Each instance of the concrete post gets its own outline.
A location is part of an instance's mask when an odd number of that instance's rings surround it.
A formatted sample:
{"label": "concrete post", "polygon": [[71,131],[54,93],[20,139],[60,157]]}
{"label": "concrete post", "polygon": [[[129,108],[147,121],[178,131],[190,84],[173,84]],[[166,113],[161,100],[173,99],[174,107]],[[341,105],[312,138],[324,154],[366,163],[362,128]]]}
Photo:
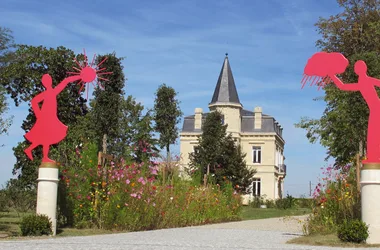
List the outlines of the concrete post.
{"label": "concrete post", "polygon": [[57,221],[56,217],[57,205],[58,179],[58,168],[55,163],[42,163],[39,168],[38,177],[37,182],[38,180],[37,201],[37,208],[36,210],[37,214],[42,214],[47,215],[50,219],[52,223],[52,227],[53,235],[56,235],[56,229]]}
{"label": "concrete post", "polygon": [[363,163],[363,167],[361,171],[361,195],[362,217],[362,221],[366,223],[369,227],[369,236],[367,240],[367,244],[380,244],[380,201],[379,197],[380,191],[380,163]]}

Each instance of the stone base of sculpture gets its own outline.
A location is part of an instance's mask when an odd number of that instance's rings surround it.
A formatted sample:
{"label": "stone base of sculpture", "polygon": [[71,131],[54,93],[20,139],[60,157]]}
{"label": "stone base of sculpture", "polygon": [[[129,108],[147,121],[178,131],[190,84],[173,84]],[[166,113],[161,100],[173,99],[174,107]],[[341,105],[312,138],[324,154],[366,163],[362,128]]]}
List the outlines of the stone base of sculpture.
{"label": "stone base of sculpture", "polygon": [[362,217],[362,221],[366,223],[369,227],[369,236],[367,240],[367,244],[380,244],[380,163],[364,163],[361,172],[361,195]]}
{"label": "stone base of sculpture", "polygon": [[38,177],[37,182],[38,180],[37,201],[37,208],[36,210],[37,214],[42,214],[47,215],[50,219],[52,223],[52,227],[53,235],[56,235],[56,229],[57,221],[56,217],[57,205],[58,180],[58,166],[54,163],[42,163],[39,168]]}

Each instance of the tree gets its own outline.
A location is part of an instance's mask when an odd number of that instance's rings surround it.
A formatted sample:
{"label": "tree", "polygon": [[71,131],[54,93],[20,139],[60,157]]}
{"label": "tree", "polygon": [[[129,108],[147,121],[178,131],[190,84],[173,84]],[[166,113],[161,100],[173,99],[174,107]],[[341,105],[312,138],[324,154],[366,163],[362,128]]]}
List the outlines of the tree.
{"label": "tree", "polygon": [[[53,48],[49,49],[42,46],[37,47],[24,45],[19,45],[14,53],[12,61],[8,63],[1,69],[0,82],[0,86],[3,86],[14,101],[17,107],[22,102],[31,100],[33,96],[43,91],[43,87],[41,83],[41,78],[43,74],[50,74],[53,80],[54,87],[67,77],[67,71],[70,71],[74,65],[73,60],[76,56],[73,51],[63,47]],[[78,118],[85,115],[87,111],[86,101],[79,92],[80,86],[76,84],[70,84],[58,97],[58,117],[64,124],[70,126],[76,123]],[[13,170],[13,174],[18,175],[18,179],[22,182],[21,186],[33,188],[36,184],[37,172],[42,156],[41,148],[37,148],[33,154],[36,160],[30,161],[24,153],[24,149],[28,146],[28,142],[24,141],[18,144],[13,150],[16,157],[16,163]],[[25,132],[29,131],[36,121],[33,111],[29,107],[29,113],[22,124],[22,128]],[[83,55],[79,55],[79,59],[83,59]]]}
{"label": "tree", "polygon": [[245,161],[246,154],[242,152],[240,145],[237,145],[231,135],[229,135],[224,138],[223,142],[222,151],[218,160],[220,167],[215,169],[215,178],[217,183],[223,183],[223,177],[226,177],[232,184],[235,190],[245,194],[250,192],[250,187],[252,184],[254,175],[256,174],[256,170],[248,168]]}
{"label": "tree", "polygon": [[240,145],[236,145],[234,140],[231,135],[226,134],[227,125],[223,125],[222,122],[223,115],[218,111],[213,111],[207,115],[205,122],[202,128],[202,134],[198,139],[198,145],[193,153],[190,154],[190,165],[193,170],[200,172],[202,178],[207,171],[210,175],[214,175],[214,179],[217,184],[223,185],[226,178],[231,182],[235,189],[244,193],[248,191],[248,189],[252,182],[252,179],[256,171],[247,168],[245,160],[245,155],[241,150]]}
{"label": "tree", "polygon": [[[14,48],[14,40],[11,32],[9,29],[0,27],[0,78],[2,73],[2,68],[10,62],[12,58],[13,53],[12,49]],[[4,116],[8,109],[8,106],[6,98],[6,92],[3,86],[0,86],[0,135],[6,134],[8,130],[12,123],[13,116],[6,118]]]}
{"label": "tree", "polygon": [[152,125],[153,117],[150,110],[144,113],[144,106],[136,101],[131,95],[126,98],[122,98],[118,118],[118,125],[117,136],[111,147],[112,153],[120,157],[127,158],[136,162],[150,161],[152,157],[155,157],[157,150],[156,146],[157,142],[153,137],[154,129]]}
{"label": "tree", "polygon": [[2,68],[8,64],[12,59],[14,53],[13,52],[13,48],[15,47],[13,35],[12,37],[12,32],[9,28],[0,27],[0,73]]}
{"label": "tree", "polygon": [[223,117],[219,111],[215,111],[208,114],[206,118],[205,122],[202,127],[202,135],[198,139],[198,146],[195,147],[195,151],[190,154],[190,166],[195,169],[199,169],[202,177],[206,172],[208,167],[212,173],[218,167],[218,159],[223,149],[223,140],[226,134],[227,125],[223,125],[221,121]]}
{"label": "tree", "polygon": [[118,58],[115,53],[104,55],[99,55],[96,59],[96,63],[98,64],[104,61],[102,65],[108,72],[112,72],[113,73],[105,76],[106,80],[98,79],[99,82],[105,89],[96,88],[94,92],[95,100],[93,107],[93,115],[95,130],[97,134],[99,150],[103,150],[103,153],[107,153],[108,144],[113,143],[117,136],[119,121],[118,115],[120,111],[120,107],[122,100],[125,79],[121,62],[124,58]]}
{"label": "tree", "polygon": [[[155,131],[159,133],[159,139],[158,143],[161,149],[165,148],[167,155],[167,166],[170,161],[170,145],[174,143],[178,137],[178,129],[176,126],[180,121],[180,117],[183,116],[179,106],[179,102],[176,98],[177,94],[173,88],[164,84],[159,86],[156,92],[156,96],[155,100],[154,111]],[[165,170],[162,176],[165,182]]]}
{"label": "tree", "polygon": [[[379,0],[338,0],[338,4],[344,9],[343,12],[331,17],[327,19],[321,18],[316,24],[322,37],[315,43],[319,48],[325,51],[332,52],[340,52],[346,56],[350,61],[350,65],[342,77],[343,82],[357,82],[357,77],[353,70],[353,65],[355,61],[360,60],[366,61],[369,71],[369,75],[373,77],[379,78],[380,74],[379,66],[380,40],[380,17],[379,13],[380,9]],[[325,93],[324,97],[315,100],[324,100],[327,105],[325,111],[320,119],[311,119],[304,116],[296,126],[307,130],[307,136],[310,142],[314,143],[319,139],[320,143],[328,149],[328,157],[334,157],[338,166],[351,162],[358,153],[362,154],[366,144],[366,134],[368,119],[368,108],[360,93],[354,92],[349,93],[337,89],[335,85],[331,84],[325,87]]]}

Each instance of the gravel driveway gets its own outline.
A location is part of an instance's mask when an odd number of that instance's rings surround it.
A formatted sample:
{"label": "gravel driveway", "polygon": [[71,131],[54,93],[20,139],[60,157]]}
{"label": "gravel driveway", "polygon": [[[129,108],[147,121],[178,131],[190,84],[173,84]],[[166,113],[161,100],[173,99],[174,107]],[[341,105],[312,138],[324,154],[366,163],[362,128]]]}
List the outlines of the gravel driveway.
{"label": "gravel driveway", "polygon": [[[216,224],[202,226],[139,232],[81,237],[62,237],[45,239],[5,241],[0,241],[0,249],[3,250],[27,250],[54,249],[61,250],[79,249],[83,250],[92,249],[125,249],[129,250],[136,249],[142,249],[146,250],[155,249],[176,250],[184,249],[188,250],[193,249],[293,249],[338,249],[336,248],[305,246],[284,244],[288,240],[301,235],[301,224],[294,220],[285,220],[281,218],[266,219]],[[306,217],[293,217],[301,220]]]}

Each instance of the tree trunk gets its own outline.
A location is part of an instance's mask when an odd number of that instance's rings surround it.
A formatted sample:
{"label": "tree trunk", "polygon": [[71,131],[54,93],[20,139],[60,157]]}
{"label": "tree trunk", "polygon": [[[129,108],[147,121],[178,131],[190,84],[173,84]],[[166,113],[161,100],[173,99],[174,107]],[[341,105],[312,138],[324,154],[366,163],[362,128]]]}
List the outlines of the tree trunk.
{"label": "tree trunk", "polygon": [[358,195],[359,195],[361,190],[360,181],[360,165],[361,167],[360,156],[362,155],[363,149],[363,143],[361,140],[359,143],[359,148],[356,160],[356,173],[357,183],[357,187]]}
{"label": "tree trunk", "polygon": [[[105,134],[103,135],[102,146],[102,152],[104,156],[107,154],[107,134]],[[104,182],[108,183],[107,178],[107,172],[105,158],[103,157],[102,165],[103,169],[103,178],[102,178]],[[102,210],[101,212],[99,208],[98,213],[98,215],[100,228],[102,228],[102,221],[103,219],[101,215],[102,214]]]}
{"label": "tree trunk", "polygon": [[166,159],[166,163],[164,168],[163,169],[163,182],[165,185],[166,181],[166,170],[169,169],[169,165],[171,160],[170,149],[170,145],[167,145],[166,148],[166,154],[167,152]]}
{"label": "tree trunk", "polygon": [[210,168],[210,164],[208,164],[207,167],[207,171],[204,175],[204,186],[207,186],[207,181],[209,173]]}
{"label": "tree trunk", "polygon": [[103,154],[106,154],[107,152],[107,134],[105,134],[103,135],[102,146],[102,150]]}

